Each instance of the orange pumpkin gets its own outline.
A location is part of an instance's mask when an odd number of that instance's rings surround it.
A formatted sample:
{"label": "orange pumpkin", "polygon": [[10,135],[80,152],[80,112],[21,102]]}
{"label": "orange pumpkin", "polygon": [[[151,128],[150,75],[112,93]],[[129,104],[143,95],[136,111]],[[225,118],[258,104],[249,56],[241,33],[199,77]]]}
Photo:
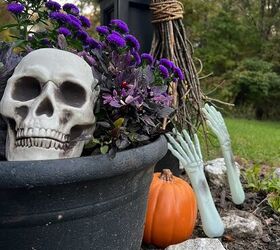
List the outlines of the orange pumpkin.
{"label": "orange pumpkin", "polygon": [[195,195],[192,189],[188,183],[181,179],[172,175],[172,173],[169,169],[165,169],[160,173],[155,173],[150,187],[146,217],[143,241],[147,244],[152,244],[159,247],[164,248],[170,245],[179,243],[186,240],[192,235],[197,217],[197,205]]}

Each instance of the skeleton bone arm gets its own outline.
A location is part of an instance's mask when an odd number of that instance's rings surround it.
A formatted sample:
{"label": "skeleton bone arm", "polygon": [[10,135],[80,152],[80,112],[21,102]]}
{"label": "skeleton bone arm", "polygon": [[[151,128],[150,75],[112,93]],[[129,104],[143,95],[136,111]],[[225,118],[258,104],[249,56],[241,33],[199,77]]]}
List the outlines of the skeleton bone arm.
{"label": "skeleton bone arm", "polygon": [[204,172],[203,165],[202,156],[200,150],[199,142],[197,137],[195,134],[195,143],[194,145],[189,136],[185,130],[183,132],[185,139],[183,137],[179,132],[175,132],[177,140],[169,134],[167,134],[169,141],[168,147],[172,154],[180,160],[186,171],[189,177],[196,196],[197,203],[201,218],[203,229],[205,233],[208,237],[218,237],[222,235],[224,231],[224,226],[222,221],[215,206]]}
{"label": "skeleton bone arm", "polygon": [[202,110],[205,115],[207,119],[207,124],[217,136],[219,140],[223,154],[225,163],[227,170],[227,175],[230,189],[233,202],[236,204],[242,204],[245,199],[245,194],[242,185],[240,181],[238,170],[236,165],[234,159],[231,147],[230,137],[228,132],[223,118],[220,112],[219,112],[212,106],[206,105]]}

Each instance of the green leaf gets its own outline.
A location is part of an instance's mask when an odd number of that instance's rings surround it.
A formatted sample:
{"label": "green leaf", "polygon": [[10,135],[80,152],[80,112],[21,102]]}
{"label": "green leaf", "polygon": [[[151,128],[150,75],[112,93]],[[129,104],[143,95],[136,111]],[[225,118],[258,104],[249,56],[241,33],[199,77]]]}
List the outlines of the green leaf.
{"label": "green leaf", "polygon": [[124,121],[124,118],[120,118],[118,119],[114,122],[114,126],[117,128],[119,128],[123,125]]}
{"label": "green leaf", "polygon": [[100,147],[100,150],[102,154],[106,154],[108,152],[109,148],[109,146],[107,145],[103,145],[105,146]]}
{"label": "green leaf", "polygon": [[18,24],[8,24],[0,27],[0,32],[2,32],[10,28],[18,26]]}

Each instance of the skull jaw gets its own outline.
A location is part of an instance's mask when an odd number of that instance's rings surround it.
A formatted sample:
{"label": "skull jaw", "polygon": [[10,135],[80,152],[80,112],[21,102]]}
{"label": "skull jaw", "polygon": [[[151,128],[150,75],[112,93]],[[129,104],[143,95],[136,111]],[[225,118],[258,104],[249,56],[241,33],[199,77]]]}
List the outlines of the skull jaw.
{"label": "skull jaw", "polygon": [[40,160],[61,159],[65,158],[69,158],[80,157],[82,153],[84,142],[80,142],[69,144],[72,145],[64,150],[52,148],[36,147],[37,146],[25,147],[20,147],[16,146],[15,132],[8,125],[8,130],[6,142],[6,157],[8,161],[19,161]]}

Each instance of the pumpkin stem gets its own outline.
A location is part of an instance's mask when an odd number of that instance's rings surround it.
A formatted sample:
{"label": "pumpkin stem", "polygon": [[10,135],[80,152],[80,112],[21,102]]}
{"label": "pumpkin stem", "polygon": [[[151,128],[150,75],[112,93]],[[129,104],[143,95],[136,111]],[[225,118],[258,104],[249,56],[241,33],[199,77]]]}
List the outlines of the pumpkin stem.
{"label": "pumpkin stem", "polygon": [[173,175],[170,169],[163,169],[161,175],[159,177],[160,179],[168,182],[173,181]]}

